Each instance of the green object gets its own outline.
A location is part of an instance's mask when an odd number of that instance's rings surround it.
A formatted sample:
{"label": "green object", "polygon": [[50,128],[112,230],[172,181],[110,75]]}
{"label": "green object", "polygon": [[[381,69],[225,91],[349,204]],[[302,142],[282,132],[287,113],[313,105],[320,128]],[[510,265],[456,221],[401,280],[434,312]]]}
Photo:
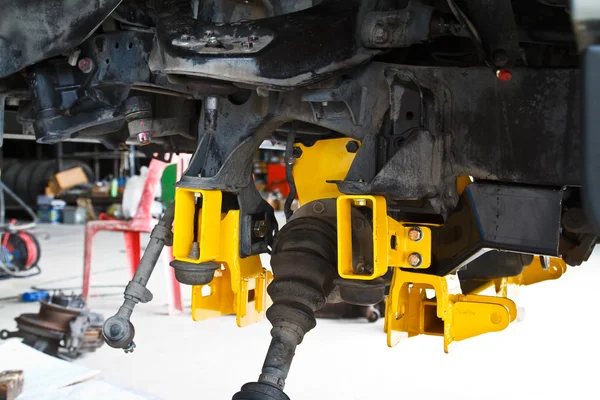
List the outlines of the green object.
{"label": "green object", "polygon": [[161,199],[166,208],[174,201],[175,197],[175,185],[177,181],[177,164],[171,164],[165,168],[162,176],[161,181],[162,194]]}
{"label": "green object", "polygon": [[118,182],[117,178],[113,178],[112,182],[111,180],[110,191],[110,196],[114,198],[118,196]]}

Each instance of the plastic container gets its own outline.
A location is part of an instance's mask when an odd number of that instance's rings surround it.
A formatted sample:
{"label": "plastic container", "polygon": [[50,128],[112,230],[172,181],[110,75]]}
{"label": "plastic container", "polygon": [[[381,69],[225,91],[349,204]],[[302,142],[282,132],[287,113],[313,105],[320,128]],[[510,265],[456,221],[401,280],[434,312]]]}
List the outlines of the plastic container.
{"label": "plastic container", "polygon": [[62,215],[66,204],[65,200],[53,199],[47,196],[38,196],[37,200],[38,210],[38,217],[40,222],[51,223],[60,223],[62,220]]}
{"label": "plastic container", "polygon": [[63,210],[63,223],[68,224],[84,224],[86,221],[86,217],[87,213],[85,208],[81,207],[67,206]]}

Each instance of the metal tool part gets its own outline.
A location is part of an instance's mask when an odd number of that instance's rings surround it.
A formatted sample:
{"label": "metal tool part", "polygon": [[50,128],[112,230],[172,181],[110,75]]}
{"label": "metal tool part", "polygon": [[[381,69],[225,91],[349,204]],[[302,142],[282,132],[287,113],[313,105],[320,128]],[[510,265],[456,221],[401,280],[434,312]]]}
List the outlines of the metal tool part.
{"label": "metal tool part", "polygon": [[18,330],[13,332],[5,330],[0,331],[0,339],[6,339],[14,337],[22,338],[24,343],[40,351],[53,356],[71,360],[80,356],[85,353],[94,351],[103,345],[101,330],[104,319],[102,315],[91,312],[86,308],[85,303],[80,296],[68,296],[60,293],[52,295],[49,299],[40,302],[40,311],[36,314],[23,314],[15,319]]}
{"label": "metal tool part", "polygon": [[166,210],[163,216],[152,231],[149,242],[143,255],[133,278],[126,287],[124,294],[125,299],[123,304],[115,315],[107,319],[102,328],[104,339],[109,346],[117,348],[121,348],[128,352],[132,351],[135,346],[133,341],[135,334],[134,327],[130,320],[131,315],[136,304],[140,302],[145,303],[151,301],[153,296],[146,286],[164,246],[171,246],[173,242],[171,229],[174,218],[174,204],[171,204]]}

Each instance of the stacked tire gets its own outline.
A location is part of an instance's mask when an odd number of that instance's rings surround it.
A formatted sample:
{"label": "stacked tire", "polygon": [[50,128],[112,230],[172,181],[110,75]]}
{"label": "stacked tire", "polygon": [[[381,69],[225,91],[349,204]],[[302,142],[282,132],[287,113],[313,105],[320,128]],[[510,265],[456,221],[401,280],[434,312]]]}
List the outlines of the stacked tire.
{"label": "stacked tire", "polygon": [[[12,190],[25,202],[30,205],[36,205],[37,196],[43,194],[50,178],[57,172],[56,160],[31,160],[5,159],[2,163],[1,178],[4,183]],[[77,160],[63,160],[64,170],[76,167],[81,167],[90,181],[93,179],[93,172],[89,165],[84,162]],[[7,205],[17,204],[9,196],[5,196]]]}

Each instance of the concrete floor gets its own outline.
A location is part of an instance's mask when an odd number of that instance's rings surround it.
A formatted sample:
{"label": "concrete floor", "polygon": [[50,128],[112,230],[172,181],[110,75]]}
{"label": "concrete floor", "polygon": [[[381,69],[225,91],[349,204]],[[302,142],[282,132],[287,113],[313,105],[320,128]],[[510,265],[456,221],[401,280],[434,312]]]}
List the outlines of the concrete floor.
{"label": "concrete floor", "polygon": [[[597,372],[600,368],[600,348],[597,344],[599,322],[596,309],[595,284],[600,282],[600,255],[595,255],[585,266],[569,269],[562,279],[522,289],[515,301],[526,310],[526,319],[499,333],[485,335],[462,342],[449,354],[444,354],[441,337],[414,337],[392,349],[387,349],[382,320],[376,322],[319,320],[317,328],[308,334],[298,349],[285,391],[293,400],[336,399],[474,399],[529,400],[551,398],[598,399],[600,395],[597,383]],[[230,399],[243,383],[257,379],[270,338],[268,320],[240,330],[236,327],[234,317],[229,316],[198,323],[192,321],[189,310],[190,290],[184,287],[185,315],[168,317],[162,267],[158,266],[149,285],[156,298],[150,303],[138,306],[134,315],[137,349],[129,355],[105,346],[75,362],[102,371],[101,378],[166,399]],[[79,286],[81,282],[83,243],[83,228],[79,226],[42,226],[37,230],[51,235],[43,240],[42,275],[29,279],[0,281],[0,298],[29,290],[31,285],[56,287]],[[118,234],[100,233],[95,240],[92,284],[126,284],[128,278],[122,237]],[[0,303],[0,328],[14,329],[13,318],[24,312],[36,312],[38,305]],[[90,307],[108,317],[117,310],[122,297],[91,298]],[[116,292],[120,289],[92,289],[93,293]]]}

